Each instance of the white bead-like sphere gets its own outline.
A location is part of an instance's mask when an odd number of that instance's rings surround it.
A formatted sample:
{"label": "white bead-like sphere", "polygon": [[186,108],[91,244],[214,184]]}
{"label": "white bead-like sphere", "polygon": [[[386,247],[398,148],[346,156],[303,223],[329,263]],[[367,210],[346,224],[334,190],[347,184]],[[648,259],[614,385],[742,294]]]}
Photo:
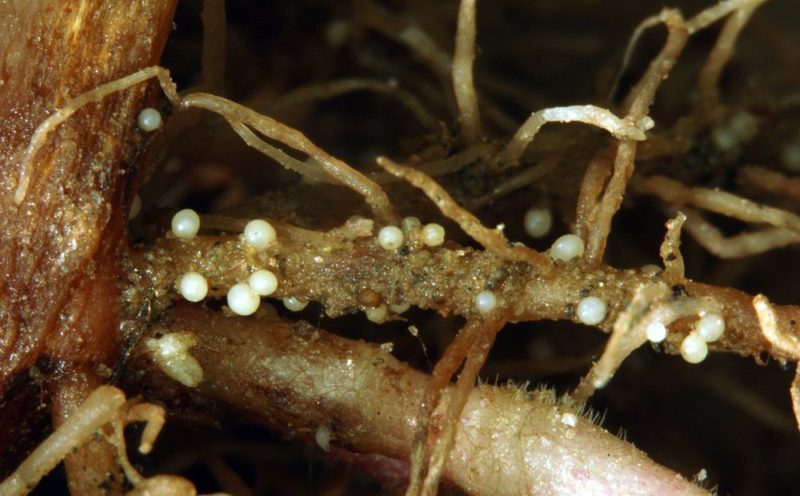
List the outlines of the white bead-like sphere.
{"label": "white bead-like sphere", "polygon": [[305,301],[293,296],[282,299],[285,307],[289,310],[293,312],[298,312],[303,310],[309,303]]}
{"label": "white bead-like sphere", "polygon": [[366,307],[365,312],[367,319],[372,322],[380,324],[385,322],[388,315],[388,309],[385,304],[381,304],[380,306],[367,308]]}
{"label": "white bead-like sphere", "polygon": [[262,269],[256,271],[251,274],[248,280],[249,285],[255,292],[261,296],[268,296],[272,294],[277,290],[278,284],[278,280],[275,274],[268,270]]}
{"label": "white bead-like sphere", "polygon": [[696,333],[692,332],[685,337],[682,342],[680,348],[681,355],[684,359],[686,361],[693,364],[697,364],[703,361],[708,356],[708,349],[706,341]]}
{"label": "white bead-like sphere", "polygon": [[206,278],[198,272],[191,271],[184,274],[179,280],[178,287],[180,294],[187,300],[191,302],[198,302],[204,299],[208,292],[208,286]]}
{"label": "white bead-like sphere", "polygon": [[654,343],[660,343],[666,338],[668,331],[666,327],[663,323],[659,322],[651,322],[646,329],[646,335],[648,340]]}
{"label": "white bead-like sphere", "polygon": [[526,213],[524,217],[524,228],[528,235],[534,238],[538,238],[546,236],[551,230],[553,222],[553,217],[549,208],[531,208]]}
{"label": "white bead-like sphere", "polygon": [[251,315],[256,312],[260,304],[260,296],[246,283],[238,283],[230,288],[227,294],[227,304],[231,311],[238,315],[246,316]]}
{"label": "white bead-like sphere", "polygon": [[404,235],[401,229],[395,226],[384,226],[379,232],[378,237],[378,244],[383,248],[387,250],[394,250],[399,248],[403,245],[404,239]]}
{"label": "white bead-like sphere", "polygon": [[600,323],[606,318],[607,312],[607,306],[604,301],[594,296],[590,296],[582,299],[578,304],[576,312],[578,318],[583,324],[590,325],[595,325]]}
{"label": "white bead-like sphere", "polygon": [[258,251],[264,251],[277,239],[276,231],[270,223],[261,219],[256,219],[248,222],[244,229],[243,235],[246,242]]}
{"label": "white bead-like sphere", "polygon": [[196,235],[200,227],[200,219],[198,214],[192,209],[183,209],[175,214],[172,219],[171,225],[173,234],[178,238],[185,239],[191,239]]}
{"label": "white bead-like sphere", "polygon": [[723,334],[725,330],[725,322],[721,315],[714,313],[709,313],[702,316],[698,321],[696,325],[695,330],[702,339],[707,342],[713,342],[719,339]]}
{"label": "white bead-like sphere", "polygon": [[145,108],[139,113],[137,121],[138,127],[145,132],[151,132],[156,130],[162,126],[162,116],[155,108]]}
{"label": "white bead-like sphere", "polygon": [[489,290],[485,290],[478,293],[475,298],[475,305],[480,313],[485,314],[492,312],[496,308],[497,304],[497,300],[495,294]]}
{"label": "white bead-like sphere", "polygon": [[436,223],[429,223],[424,226],[422,230],[423,241],[426,246],[434,247],[442,245],[445,239],[445,231],[444,227]]}
{"label": "white bead-like sphere", "polygon": [[584,245],[583,241],[579,236],[572,234],[567,234],[560,237],[554,242],[549,251],[549,254],[552,259],[558,261],[569,261],[582,256],[584,252]]}

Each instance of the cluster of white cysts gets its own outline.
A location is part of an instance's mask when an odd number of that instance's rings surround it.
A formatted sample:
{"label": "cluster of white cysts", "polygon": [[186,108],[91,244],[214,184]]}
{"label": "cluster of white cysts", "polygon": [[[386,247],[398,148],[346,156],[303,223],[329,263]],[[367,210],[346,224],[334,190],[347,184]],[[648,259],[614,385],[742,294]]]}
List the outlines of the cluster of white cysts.
{"label": "cluster of white cysts", "polygon": [[[694,364],[704,361],[708,354],[708,343],[714,342],[721,338],[725,330],[725,322],[722,316],[715,312],[703,313],[694,325],[692,330],[682,341],[680,347],[681,355],[685,361]],[[663,323],[655,321],[650,323],[646,329],[647,339],[654,343],[660,343],[667,337],[668,329]]]}
{"label": "cluster of white cysts", "polygon": [[[406,241],[404,232],[401,228],[393,225],[387,225],[380,230],[377,237],[378,246],[388,251],[393,251],[402,247]],[[421,239],[424,244],[429,247],[436,247],[441,246],[444,242],[446,233],[444,227],[436,223],[429,223],[422,227],[421,232]],[[408,218],[404,220],[404,224],[412,225],[419,222],[414,218]]]}
{"label": "cluster of white cysts", "polygon": [[[274,273],[265,269],[258,269],[251,274],[246,282],[241,282],[234,285],[227,292],[227,304],[231,311],[237,315],[248,316],[256,312],[260,305],[262,297],[272,295],[278,289],[278,279]],[[275,230],[271,224],[264,220],[257,219],[248,222],[244,229],[242,237],[247,246],[258,252],[264,251],[277,240],[277,236]],[[195,271],[190,271],[183,274],[178,281],[178,290],[185,299],[192,302],[201,302],[208,294],[208,283],[204,275]],[[176,213],[172,219],[172,232],[175,237],[188,240],[194,238],[200,227],[200,217],[194,210],[185,209]],[[294,311],[302,310],[307,303],[292,297],[284,299],[284,303],[289,310]]]}

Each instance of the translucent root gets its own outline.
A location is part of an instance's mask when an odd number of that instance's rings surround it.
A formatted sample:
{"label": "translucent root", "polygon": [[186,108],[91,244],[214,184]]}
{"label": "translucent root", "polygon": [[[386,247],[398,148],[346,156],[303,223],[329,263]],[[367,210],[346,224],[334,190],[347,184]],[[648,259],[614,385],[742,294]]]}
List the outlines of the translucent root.
{"label": "translucent root", "polygon": [[794,357],[800,360],[800,341],[791,334],[778,326],[777,319],[774,309],[766,296],[759,294],[753,298],[753,304],[763,335],[772,346],[786,356]]}
{"label": "translucent root", "polygon": [[794,198],[800,198],[800,178],[794,177],[790,177],[778,172],[764,167],[754,166],[749,166],[741,169],[737,175],[737,180],[742,184],[755,187],[774,194],[785,195]]}
{"label": "translucent root", "polygon": [[637,179],[633,187],[637,192],[656,196],[667,202],[677,205],[689,204],[747,222],[768,224],[776,227],[787,228],[800,234],[800,217],[790,212],[757,203],[727,192],[703,188],[689,188],[674,180],[661,176],[652,176],[645,178]]}
{"label": "translucent root", "polygon": [[488,250],[507,260],[529,263],[543,274],[551,274],[553,270],[553,263],[547,256],[529,248],[518,245],[511,245],[500,229],[488,229],[472,214],[458,205],[449,194],[435,180],[423,173],[405,166],[395,163],[385,157],[379,157],[376,162],[389,172],[397,177],[401,177],[424,192],[435,204],[443,214],[455,222],[470,236]]}
{"label": "translucent root", "polygon": [[544,109],[533,113],[518,130],[506,146],[500,157],[504,163],[517,164],[525,150],[543,125],[550,122],[582,122],[604,129],[619,139],[628,139],[640,141],[646,139],[644,131],[652,127],[654,121],[646,119],[635,122],[625,119],[621,119],[608,110],[592,105],[578,105]]}
{"label": "translucent root", "polygon": [[158,78],[160,84],[169,101],[176,107],[180,100],[175,85],[170,78],[169,73],[166,69],[156,66],[151,66],[124,77],[99,86],[88,91],[71,100],[40,124],[34,132],[25,150],[21,152],[20,162],[21,166],[18,184],[14,197],[14,202],[19,205],[25,198],[30,181],[34,158],[45,142],[48,135],[77,111],[89,103],[98,102],[109,95],[124,90],[154,77]]}
{"label": "translucent root", "polygon": [[[469,362],[472,350],[481,355],[484,348],[490,348],[496,334],[503,324],[499,322],[468,321],[448,346],[440,360],[436,364],[424,393],[417,418],[417,426],[410,459],[409,484],[406,495],[411,496],[422,495],[424,488],[431,487],[428,481],[430,462],[435,451],[439,457],[444,447],[448,453],[455,431],[450,434],[451,438],[448,442],[442,432],[437,440],[434,433],[440,429],[430,429],[433,412],[439,407],[443,392],[466,357]],[[449,415],[458,416],[463,408],[465,397],[474,386],[475,377],[486,357],[475,356],[465,367],[447,405]],[[446,430],[452,424],[457,429],[458,422],[448,422],[444,424]],[[439,467],[437,474],[432,475],[438,479],[443,467]],[[454,413],[449,410],[451,406],[454,411],[458,406],[458,411]]]}
{"label": "translucent root", "polygon": [[739,4],[728,18],[716,42],[700,72],[698,83],[698,105],[697,112],[699,116],[711,116],[720,103],[719,86],[719,80],[723,70],[733,56],[736,42],[742,30],[757,7],[761,5],[766,0],[747,0],[736,2],[730,2]]}
{"label": "translucent root", "polygon": [[263,135],[280,142],[311,157],[318,162],[325,173],[362,195],[377,217],[385,222],[393,222],[397,219],[387,195],[380,186],[344,162],[330,155],[315,145],[302,133],[275,120],[229,100],[206,93],[193,93],[181,98],[181,108],[201,108],[222,115],[231,125],[238,123],[252,128]]}
{"label": "translucent root", "polygon": [[479,197],[467,200],[467,207],[474,210],[487,206],[499,198],[533,183],[546,176],[558,166],[560,162],[556,157],[551,157],[543,160],[536,165],[510,177],[494,187],[491,191]]}
{"label": "translucent root", "polygon": [[473,144],[481,140],[482,135],[478,105],[473,79],[473,65],[475,54],[476,20],[475,21],[476,0],[461,0],[458,17],[457,30],[452,68],[452,82],[459,114],[459,118],[464,139],[467,144]]}
{"label": "translucent root", "polygon": [[358,13],[361,21],[371,28],[407,47],[436,74],[444,81],[447,79],[452,65],[450,55],[439,47],[433,39],[419,26],[410,21],[406,22],[400,20],[380,7],[376,6],[373,1],[367,0],[359,5]]}
{"label": "translucent root", "polygon": [[580,382],[572,396],[577,402],[584,402],[598,389],[602,388],[608,383],[624,360],[634,351],[647,341],[647,326],[656,322],[666,326],[681,318],[712,312],[721,312],[721,306],[714,300],[707,298],[685,298],[670,302],[672,292],[667,284],[659,282],[642,285],[638,288],[630,304],[617,318],[612,329],[612,334],[600,359]]}
{"label": "translucent root", "polygon": [[784,228],[768,228],[760,231],[743,233],[726,238],[714,225],[704,219],[700,213],[693,209],[686,208],[684,212],[687,218],[684,229],[702,246],[711,253],[720,258],[727,259],[744,257],[759,254],[774,249],[800,243],[800,233]]}
{"label": "translucent root", "polygon": [[437,120],[415,96],[399,87],[395,81],[384,82],[368,79],[343,79],[299,88],[281,97],[273,104],[269,106],[268,113],[274,115],[279,113],[289,108],[311,102],[330,99],[346,93],[361,91],[367,91],[396,98],[399,102],[409,110],[420,124],[429,130],[434,131],[438,130]]}
{"label": "translucent root", "polygon": [[680,240],[681,230],[687,217],[681,211],[675,217],[666,223],[667,231],[665,238],[660,248],[660,255],[665,267],[662,277],[669,284],[675,284],[685,280],[685,272],[684,261],[680,249]]}
{"label": "translucent root", "polygon": [[662,23],[662,15],[654,15],[645,19],[638,24],[634,30],[629,40],[625,50],[620,68],[612,84],[609,94],[609,100],[612,100],[618,91],[621,80],[629,64],[635,48],[644,32]]}

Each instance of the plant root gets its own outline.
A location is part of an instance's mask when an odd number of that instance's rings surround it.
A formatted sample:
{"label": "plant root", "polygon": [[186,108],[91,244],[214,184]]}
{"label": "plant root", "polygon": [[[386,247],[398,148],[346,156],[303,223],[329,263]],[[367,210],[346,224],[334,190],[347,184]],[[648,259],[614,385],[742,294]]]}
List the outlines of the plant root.
{"label": "plant root", "polygon": [[376,162],[389,172],[397,177],[402,177],[425,193],[442,212],[446,216],[458,224],[464,231],[488,250],[507,260],[525,262],[529,263],[542,273],[547,274],[552,273],[553,265],[551,260],[546,256],[527,247],[512,245],[504,236],[501,229],[492,230],[487,228],[471,213],[458,205],[446,190],[436,183],[432,178],[421,172],[393,162],[385,157],[379,157]]}

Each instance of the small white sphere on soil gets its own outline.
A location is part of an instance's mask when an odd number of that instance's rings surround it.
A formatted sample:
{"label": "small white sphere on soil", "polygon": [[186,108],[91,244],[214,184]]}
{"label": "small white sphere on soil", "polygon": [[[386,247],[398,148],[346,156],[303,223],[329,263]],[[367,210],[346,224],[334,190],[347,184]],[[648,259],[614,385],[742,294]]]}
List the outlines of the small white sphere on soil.
{"label": "small white sphere on soil", "polygon": [[600,323],[606,318],[607,312],[607,304],[602,300],[594,296],[590,296],[582,299],[578,304],[576,312],[578,318],[583,324],[590,325],[595,325]]}
{"label": "small white sphere on soil", "polygon": [[579,236],[572,234],[566,234],[555,240],[549,251],[550,256],[553,260],[566,262],[582,256],[584,252],[584,245],[583,241]]}
{"label": "small white sphere on soil", "polygon": [[204,299],[208,292],[208,284],[206,278],[201,274],[195,271],[191,271],[184,274],[179,280],[178,287],[180,294],[187,300],[191,302],[198,302]]}
{"label": "small white sphere on soil", "polygon": [[395,226],[384,226],[379,232],[378,237],[378,243],[384,250],[395,250],[401,247],[404,241],[404,235],[401,229]]}
{"label": "small white sphere on soil", "polygon": [[175,236],[182,239],[191,239],[195,237],[200,227],[200,219],[198,214],[192,209],[182,209],[173,216],[171,224],[172,231]]}
{"label": "small white sphere on soil", "polygon": [[476,295],[475,302],[476,307],[480,313],[485,314],[489,313],[495,309],[497,304],[497,300],[495,294],[489,290],[485,290],[480,292]]}
{"label": "small white sphere on soil", "polygon": [[423,241],[426,246],[435,247],[442,245],[445,239],[445,231],[444,227],[436,223],[429,223],[424,226],[422,231]]}
{"label": "small white sphere on soil", "polygon": [[137,121],[138,127],[145,132],[151,132],[160,128],[162,124],[162,116],[155,108],[145,108],[139,113]]}
{"label": "small white sphere on soil", "polygon": [[685,337],[682,342],[680,348],[681,354],[685,361],[693,364],[697,364],[703,361],[708,356],[708,349],[706,341],[696,333],[692,332]]}
{"label": "small white sphere on soil", "polygon": [[248,283],[238,283],[230,288],[227,294],[227,302],[228,306],[232,312],[238,315],[245,316],[251,315],[256,312],[260,304],[260,296],[252,289]]}
{"label": "small white sphere on soil", "polygon": [[272,294],[277,290],[278,284],[278,280],[275,274],[268,270],[262,269],[256,271],[251,274],[248,280],[249,285],[255,292],[261,296],[268,296]]}
{"label": "small white sphere on soil", "polygon": [[526,213],[524,219],[524,227],[528,235],[535,238],[539,238],[545,236],[550,232],[553,222],[553,217],[549,208],[531,208]]}
{"label": "small white sphere on soil", "polygon": [[716,313],[709,313],[702,316],[698,321],[695,327],[695,330],[702,339],[707,342],[713,342],[719,339],[724,334],[725,328],[725,322],[722,316]]}
{"label": "small white sphere on soil", "polygon": [[283,299],[284,306],[289,310],[293,312],[298,312],[303,310],[309,303],[305,301],[293,296],[291,296]]}
{"label": "small white sphere on soil", "polygon": [[659,322],[652,322],[647,326],[646,331],[647,339],[654,343],[659,343],[663,341],[666,337],[668,332],[666,327],[663,323]]}
{"label": "small white sphere on soil", "polygon": [[264,251],[277,239],[276,232],[270,223],[261,219],[257,219],[249,221],[244,230],[244,240],[257,251]]}

